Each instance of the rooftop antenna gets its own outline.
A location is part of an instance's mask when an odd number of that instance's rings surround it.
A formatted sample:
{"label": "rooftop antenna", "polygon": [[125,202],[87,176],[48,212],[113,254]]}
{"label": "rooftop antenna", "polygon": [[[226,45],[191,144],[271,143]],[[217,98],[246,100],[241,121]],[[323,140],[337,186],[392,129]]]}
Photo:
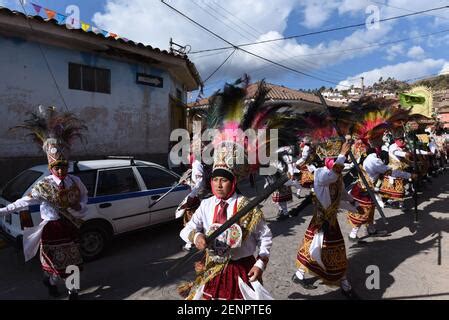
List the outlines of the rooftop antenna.
{"label": "rooftop antenna", "polygon": [[188,45],[183,46],[179,44],[174,42],[172,38],[170,38],[170,43],[169,41],[170,49],[170,53],[174,53],[185,56],[191,51],[191,47],[192,46]]}

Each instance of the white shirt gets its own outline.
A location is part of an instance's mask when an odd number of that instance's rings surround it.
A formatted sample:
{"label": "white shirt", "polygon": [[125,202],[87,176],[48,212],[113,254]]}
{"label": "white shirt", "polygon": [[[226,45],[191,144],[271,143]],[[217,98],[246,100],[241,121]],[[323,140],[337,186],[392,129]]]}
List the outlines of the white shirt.
{"label": "white shirt", "polygon": [[[5,214],[28,209],[28,206],[40,204],[40,211],[42,222],[38,225],[31,228],[25,228],[23,232],[23,249],[25,261],[28,261],[35,256],[39,248],[40,242],[45,225],[50,221],[60,220],[60,217],[57,208],[47,201],[43,200],[41,196],[36,191],[32,191],[31,195],[27,195],[3,208],[0,209],[0,217]],[[70,208],[66,210],[74,216],[81,219],[87,211],[88,192],[86,188],[79,178],[69,174],[64,180],[64,184],[65,188],[70,188],[74,182],[76,183],[80,192],[80,201],[81,211],[76,211]],[[50,175],[43,179],[49,179],[51,183],[57,186],[61,185],[61,180],[54,175]]]}
{"label": "white shirt", "polygon": [[[331,200],[329,188],[329,185],[336,182],[340,176],[332,170],[330,170],[326,167],[322,167],[315,170],[314,177],[314,191],[319,202],[320,202],[324,209],[327,209],[331,204]],[[349,203],[355,200],[351,197],[345,189],[342,181],[342,187],[343,189],[340,204],[340,208],[345,209],[349,211],[356,212],[357,210],[354,206]],[[345,155],[339,155],[335,163],[338,164],[343,165],[346,159]]]}
{"label": "white shirt", "polygon": [[[287,164],[287,170],[289,174],[293,176],[295,172],[297,172],[293,164],[293,155],[292,157],[293,152],[292,148],[289,146],[285,146],[280,148],[276,151],[278,153],[283,152],[282,158],[285,164]],[[278,169],[282,170],[282,164],[279,162],[277,165]]]}
{"label": "white shirt", "polygon": [[302,150],[302,154],[300,159],[298,161],[297,159],[296,165],[299,166],[303,165],[306,161],[310,154],[311,150],[309,146],[307,145],[306,144]]}
{"label": "white shirt", "polygon": [[[257,225],[252,233],[242,243],[240,247],[231,249],[231,259],[236,260],[253,255],[259,246],[259,251],[258,255],[262,257],[269,257],[272,244],[272,233],[263,218]],[[179,236],[185,241],[190,243],[189,236],[194,229],[197,232],[206,234],[213,222],[215,208],[221,201],[215,195],[201,202],[200,207],[196,210],[191,219],[181,231]],[[228,219],[234,215],[234,204],[242,197],[235,194],[227,200],[228,205],[227,210],[227,217]]]}
{"label": "white shirt", "polygon": [[[40,204],[40,209],[41,219],[45,221],[51,221],[58,220],[60,217],[57,208],[48,202],[41,199],[38,194],[31,193],[31,196],[27,195],[19,199],[3,208],[0,209],[0,217],[9,213],[27,210],[29,206]],[[88,191],[84,185],[78,177],[69,174],[64,180],[64,184],[65,188],[70,188],[74,182],[76,183],[80,191],[81,199],[80,203],[81,207],[81,211],[76,211],[69,208],[68,212],[77,217],[82,217],[87,210]],[[51,179],[58,187],[61,183],[61,180],[54,175],[50,175],[43,179]]]}
{"label": "white shirt", "polygon": [[379,178],[379,175],[384,174],[387,170],[392,170],[392,172],[391,176],[396,177],[407,179],[411,178],[411,174],[400,170],[394,170],[387,165],[385,165],[381,159],[379,159],[375,153],[371,153],[366,158],[363,163],[363,167],[366,172],[373,183]]}
{"label": "white shirt", "polygon": [[402,148],[401,148],[395,143],[394,143],[390,145],[388,152],[389,152],[389,156],[397,161],[402,161],[398,158],[405,158],[406,156],[406,152],[404,152]]}
{"label": "white shirt", "polygon": [[204,183],[203,179],[204,171],[203,166],[199,160],[194,160],[192,164],[192,170],[191,181],[192,181],[190,194],[187,196],[192,198],[197,196],[199,192],[203,187]]}
{"label": "white shirt", "polygon": [[438,152],[437,145],[435,139],[432,138],[429,143],[429,148],[432,153],[435,154]]}
{"label": "white shirt", "polygon": [[[406,156],[406,152],[403,151],[403,148],[401,148],[395,143],[389,147],[389,156],[398,161],[402,161],[398,158],[405,158]],[[422,150],[417,149],[415,154],[426,155],[430,154],[429,152]]]}

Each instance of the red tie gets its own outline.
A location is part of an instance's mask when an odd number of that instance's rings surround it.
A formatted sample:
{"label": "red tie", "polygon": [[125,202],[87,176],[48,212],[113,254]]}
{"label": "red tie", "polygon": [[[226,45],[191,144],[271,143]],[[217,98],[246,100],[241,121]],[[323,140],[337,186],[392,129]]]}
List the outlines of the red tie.
{"label": "red tie", "polygon": [[218,205],[218,209],[215,221],[213,222],[222,224],[225,223],[227,220],[227,211],[228,203],[225,201],[221,200],[221,201]]}
{"label": "red tie", "polygon": [[64,182],[64,180],[61,180],[61,183],[59,185],[59,190],[61,190],[65,189]]}

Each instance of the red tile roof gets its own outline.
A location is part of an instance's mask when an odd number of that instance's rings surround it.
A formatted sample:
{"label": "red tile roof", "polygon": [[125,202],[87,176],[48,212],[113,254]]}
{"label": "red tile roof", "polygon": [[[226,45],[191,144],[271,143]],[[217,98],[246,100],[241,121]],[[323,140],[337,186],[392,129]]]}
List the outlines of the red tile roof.
{"label": "red tile roof", "polygon": [[[292,89],[282,86],[269,83],[266,83],[266,86],[270,89],[266,97],[271,100],[300,101],[304,101],[312,103],[321,104],[319,97],[311,93],[307,93],[302,91]],[[259,82],[248,85],[246,99],[251,99],[255,97]],[[188,103],[188,107],[193,107],[206,106],[209,102],[208,98],[204,98],[197,102]],[[333,106],[342,106],[341,104],[331,101],[326,101],[328,105]]]}

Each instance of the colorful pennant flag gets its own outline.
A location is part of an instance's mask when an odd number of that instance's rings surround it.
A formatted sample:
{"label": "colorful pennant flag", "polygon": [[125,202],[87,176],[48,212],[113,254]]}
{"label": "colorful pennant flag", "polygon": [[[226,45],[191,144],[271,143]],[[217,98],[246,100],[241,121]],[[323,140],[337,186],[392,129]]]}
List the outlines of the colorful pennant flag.
{"label": "colorful pennant flag", "polygon": [[32,3],[31,3],[37,15],[39,15],[42,8],[42,7],[36,4]]}
{"label": "colorful pennant flag", "polygon": [[45,11],[47,15],[48,19],[54,19],[54,18],[56,14],[56,12],[52,10],[48,9],[45,8]]}
{"label": "colorful pennant flag", "polygon": [[59,13],[57,13],[57,20],[59,24],[63,24],[65,21],[67,17],[68,16],[63,15]]}
{"label": "colorful pennant flag", "polygon": [[90,25],[86,23],[82,22],[81,23],[81,27],[83,31],[87,32],[90,27]]}
{"label": "colorful pennant flag", "polygon": [[90,30],[96,34],[100,33],[101,31],[101,30],[93,26],[92,25],[92,30]]}
{"label": "colorful pennant flag", "polygon": [[[49,20],[50,19],[57,19],[58,24],[62,24],[66,23],[74,25],[76,21],[71,17],[71,21],[67,21],[67,16],[56,12],[56,11],[45,8],[44,9]],[[91,28],[91,31],[97,34],[101,34],[105,37],[113,37],[114,39],[118,39],[120,35],[113,33],[109,32],[90,25],[90,24],[80,21],[81,25],[81,29],[86,32]],[[37,15],[39,15],[43,7],[34,3],[31,3]],[[126,38],[121,38],[128,43],[129,39]]]}

